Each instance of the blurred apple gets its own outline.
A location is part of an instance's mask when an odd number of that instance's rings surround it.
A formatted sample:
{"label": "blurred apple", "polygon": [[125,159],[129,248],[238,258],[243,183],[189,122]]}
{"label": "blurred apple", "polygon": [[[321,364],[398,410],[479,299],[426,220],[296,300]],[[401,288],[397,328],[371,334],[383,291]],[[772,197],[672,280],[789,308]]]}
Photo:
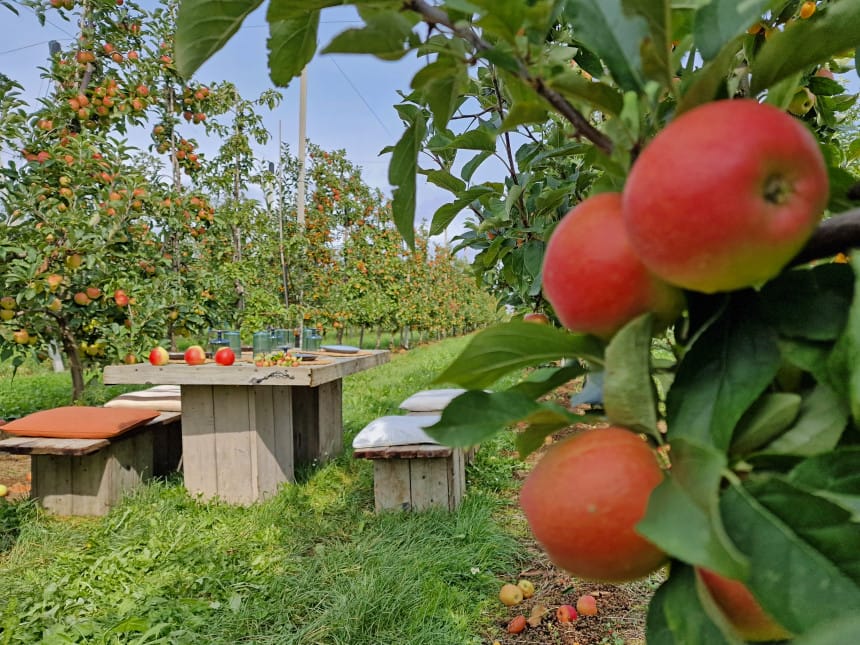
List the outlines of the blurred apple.
{"label": "blurred apple", "polygon": [[193,345],[186,349],[184,356],[184,360],[189,365],[200,365],[206,362],[205,350],[199,345]]}
{"label": "blurred apple", "polygon": [[549,319],[544,313],[536,312],[528,312],[523,317],[523,321],[528,322],[540,324],[549,324]]}
{"label": "blurred apple", "polygon": [[121,289],[117,289],[114,293],[114,298],[116,305],[120,307],[126,307],[129,303],[129,299],[126,293]]}
{"label": "blurred apple", "polygon": [[169,355],[167,351],[163,348],[159,346],[152,349],[149,355],[149,361],[152,365],[159,366],[167,364],[169,360]]}
{"label": "blurred apple", "polygon": [[228,347],[222,347],[217,350],[214,356],[215,362],[220,365],[228,366],[233,364],[235,360],[235,355],[232,349]]}

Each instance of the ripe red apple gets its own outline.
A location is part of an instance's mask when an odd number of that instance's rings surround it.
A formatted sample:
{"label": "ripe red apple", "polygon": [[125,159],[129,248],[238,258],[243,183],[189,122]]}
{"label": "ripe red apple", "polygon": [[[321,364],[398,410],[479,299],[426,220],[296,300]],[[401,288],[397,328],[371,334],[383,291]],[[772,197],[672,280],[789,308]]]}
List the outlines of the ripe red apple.
{"label": "ripe red apple", "polygon": [[554,563],[580,578],[613,582],[632,580],[649,574],[665,562],[667,555],[636,532],[635,526],[644,517],[651,491],[664,479],[654,452],[639,435],[620,427],[606,427],[579,433],[551,447],[527,476],[520,493],[520,503],[535,537]]}
{"label": "ripe red apple", "polygon": [[544,313],[536,312],[530,312],[523,315],[523,322],[528,322],[540,324],[549,324],[550,322],[548,317]]}
{"label": "ripe red apple", "polygon": [[235,355],[232,349],[228,347],[221,347],[215,352],[214,359],[217,364],[227,366],[232,365],[235,360]]}
{"label": "ripe red apple", "polygon": [[523,632],[526,628],[527,622],[525,616],[520,615],[514,617],[508,624],[506,630],[508,633],[515,634]]}
{"label": "ripe red apple", "polygon": [[779,641],[792,638],[792,634],[777,623],[767,614],[749,590],[740,582],[726,578],[706,569],[697,569],[697,574],[713,599],[742,638],[746,641],[754,642],[769,641]]}
{"label": "ripe red apple", "polygon": [[683,308],[683,296],[679,290],[666,284],[648,271],[634,253],[628,240],[621,213],[621,195],[617,193],[604,193],[590,197],[571,210],[558,224],[547,245],[543,267],[543,290],[562,324],[573,331],[592,334],[605,338],[610,337],[630,320],[649,311],[656,314],[661,323],[670,324]]}
{"label": "ripe red apple", "polygon": [[94,300],[101,296],[101,290],[97,287],[87,287],[85,290],[86,295],[91,299]]}
{"label": "ripe red apple", "polygon": [[167,364],[169,361],[169,355],[166,349],[158,346],[151,350],[148,359],[151,364],[155,366],[161,366]]}
{"label": "ripe red apple", "polygon": [[674,119],[643,151],[632,168],[622,195],[624,220],[633,249],[651,271],[674,285],[707,293],[733,290],[757,285],[774,277],[803,246],[819,221],[828,199],[828,177],[824,160],[814,136],[799,121],[772,106],[747,99],[719,101],[700,106]]}
{"label": "ripe red apple", "polygon": [[124,356],[123,361],[126,364],[136,364],[137,362],[137,358],[133,353],[129,353]]}
{"label": "ripe red apple", "polygon": [[121,289],[117,289],[114,293],[114,298],[116,305],[120,307],[126,307],[129,303],[129,299],[126,293]]}
{"label": "ripe red apple", "polygon": [[570,605],[561,605],[556,611],[556,618],[559,623],[566,623],[575,622],[578,618],[578,614],[575,608]]}
{"label": "ripe red apple", "polygon": [[192,345],[185,350],[184,357],[185,362],[190,365],[200,365],[206,362],[205,350],[200,345]]}

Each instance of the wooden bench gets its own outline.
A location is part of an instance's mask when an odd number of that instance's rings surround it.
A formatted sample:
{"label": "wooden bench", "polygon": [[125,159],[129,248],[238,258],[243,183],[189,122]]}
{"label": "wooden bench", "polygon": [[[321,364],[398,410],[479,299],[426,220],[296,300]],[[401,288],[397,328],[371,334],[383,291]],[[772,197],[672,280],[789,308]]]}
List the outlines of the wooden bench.
{"label": "wooden bench", "polygon": [[384,416],[373,421],[358,434],[353,442],[353,457],[373,460],[374,467],[374,488],[375,508],[377,512],[392,510],[422,510],[439,507],[455,510],[462,501],[466,487],[464,450],[441,446],[424,433],[422,428],[434,424],[438,416],[407,416]]}
{"label": "wooden bench", "polygon": [[30,455],[32,480],[31,497],[38,500],[47,511],[59,515],[104,515],[120,500],[123,494],[153,476],[161,476],[177,469],[181,458],[181,412],[165,412],[147,423],[111,439],[63,439],[43,437],[11,437],[0,440],[0,451],[22,455]]}

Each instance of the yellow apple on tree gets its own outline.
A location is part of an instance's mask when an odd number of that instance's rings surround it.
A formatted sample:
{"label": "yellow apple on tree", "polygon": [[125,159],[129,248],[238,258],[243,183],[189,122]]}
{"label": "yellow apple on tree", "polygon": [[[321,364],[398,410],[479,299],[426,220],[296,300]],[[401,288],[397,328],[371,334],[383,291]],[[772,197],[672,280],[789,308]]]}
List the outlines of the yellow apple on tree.
{"label": "yellow apple on tree", "polygon": [[669,324],[682,312],[684,298],[679,290],[667,284],[647,270],[630,246],[621,213],[621,195],[617,193],[603,193],[588,198],[573,209],[559,222],[547,245],[543,266],[543,292],[562,324],[570,330],[608,338],[636,316],[653,311],[661,324]]}
{"label": "yellow apple on tree", "polygon": [[807,242],[821,217],[828,200],[828,176],[825,162],[814,135],[798,120],[774,107],[749,99],[722,100],[703,105],[678,116],[647,145],[633,165],[623,192],[623,217],[633,249],[651,271],[668,282],[690,290],[711,293],[756,286],[776,276]]}

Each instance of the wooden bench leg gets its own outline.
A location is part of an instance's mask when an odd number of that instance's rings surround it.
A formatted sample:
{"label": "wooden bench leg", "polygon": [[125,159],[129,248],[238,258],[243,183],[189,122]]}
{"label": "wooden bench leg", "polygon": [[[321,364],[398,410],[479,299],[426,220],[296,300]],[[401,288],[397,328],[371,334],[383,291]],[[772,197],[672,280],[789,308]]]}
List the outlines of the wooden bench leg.
{"label": "wooden bench leg", "polygon": [[315,387],[297,386],[292,388],[293,404],[293,442],[297,463],[323,463],[341,454],[343,450],[342,387],[342,380],[338,379]]}
{"label": "wooden bench leg", "polygon": [[153,431],[137,433],[117,441],[94,453],[81,456],[59,455],[31,455],[32,487],[31,496],[39,501],[46,510],[57,515],[104,515],[120,500],[123,494],[141,483],[151,475],[153,459]]}
{"label": "wooden bench leg", "polygon": [[396,510],[424,510],[435,507],[439,507],[454,510],[461,504],[465,491],[465,462],[463,450],[455,449],[449,457],[374,459],[374,486],[375,508],[377,512]]}

